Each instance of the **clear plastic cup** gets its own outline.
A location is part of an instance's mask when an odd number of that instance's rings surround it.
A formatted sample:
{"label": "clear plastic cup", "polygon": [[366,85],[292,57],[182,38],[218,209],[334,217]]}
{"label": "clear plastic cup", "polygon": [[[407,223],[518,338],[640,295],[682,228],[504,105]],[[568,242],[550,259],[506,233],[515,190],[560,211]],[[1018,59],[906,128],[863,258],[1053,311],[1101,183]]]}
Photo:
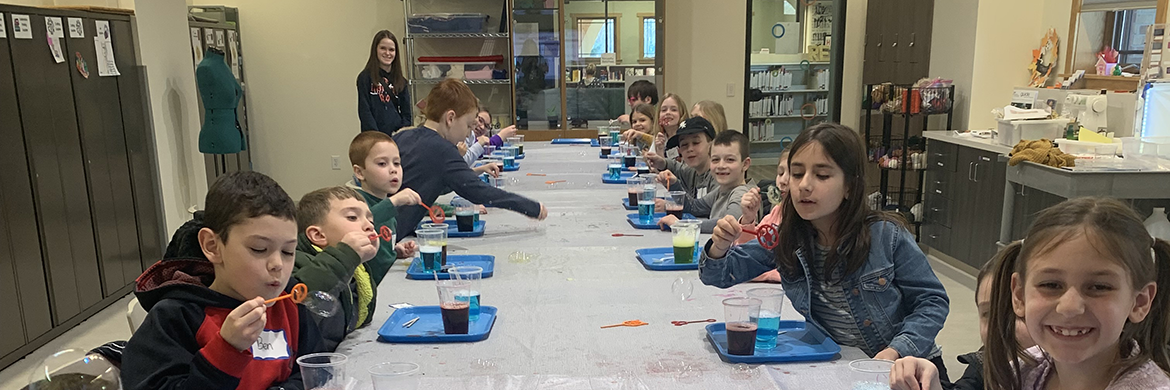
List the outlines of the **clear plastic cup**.
{"label": "clear plastic cup", "polygon": [[457,228],[458,232],[470,232],[474,230],[475,225],[478,215],[478,208],[473,204],[471,202],[464,199],[456,199],[452,201],[452,205],[456,208],[455,213]]}
{"label": "clear plastic cup", "polygon": [[683,191],[670,191],[669,193],[670,199],[666,200],[664,207],[666,213],[673,215],[677,218],[681,219],[683,215],[683,211],[686,193]]}
{"label": "clear plastic cup", "polygon": [[890,372],[893,366],[894,362],[886,360],[874,359],[860,359],[849,362],[849,366],[851,373],[851,388],[857,390],[886,390],[890,389],[889,385],[890,379]]}
{"label": "clear plastic cup", "polygon": [[374,390],[416,390],[418,387],[418,380],[417,376],[420,370],[418,365],[414,363],[383,362],[376,365],[367,370],[371,376]]}
{"label": "clear plastic cup", "polygon": [[611,154],[608,159],[607,172],[610,179],[615,180],[619,179],[621,177],[622,167],[622,160],[620,155]]}
{"label": "clear plastic cup", "polygon": [[747,291],[748,297],[759,299],[761,302],[760,310],[757,322],[758,326],[758,330],[756,338],[756,348],[762,350],[770,350],[776,348],[776,342],[781,316],[780,314],[784,304],[785,297],[785,293],[782,288],[770,287],[758,288]]}
{"label": "clear plastic cup", "polygon": [[470,290],[471,283],[468,281],[454,278],[446,280],[436,280],[436,284],[440,301],[441,315],[445,334],[468,334],[470,318],[470,303],[466,301],[461,301],[457,298],[459,294]]}
{"label": "clear plastic cup", "polygon": [[754,298],[729,298],[722,301],[725,311],[728,348],[728,353],[734,355],[749,356],[754,354],[756,337],[758,326],[757,322],[761,301]]}
{"label": "clear plastic cup", "polygon": [[638,177],[627,179],[627,203],[629,207],[637,207],[643,187],[646,179]]}
{"label": "clear plastic cup", "polygon": [[300,367],[304,388],[316,390],[344,390],[347,384],[346,368],[347,356],[339,353],[314,353],[297,358],[296,362]]}
{"label": "clear plastic cup", "polygon": [[502,174],[498,177],[489,177],[489,185],[496,188],[503,189],[506,187],[507,180]]}
{"label": "clear plastic cup", "polygon": [[674,263],[679,264],[683,264],[694,263],[696,256],[697,242],[700,228],[698,220],[683,220],[675,222],[671,227],[673,251],[674,255]]}
{"label": "clear plastic cup", "polygon": [[419,254],[425,272],[432,273],[440,269],[445,262],[445,256],[447,244],[447,229],[426,228],[424,224],[424,228],[417,231],[416,232],[420,249]]}
{"label": "clear plastic cup", "polygon": [[469,302],[469,320],[473,322],[478,320],[480,312],[481,296],[481,281],[483,268],[478,266],[456,266],[448,269],[447,272],[455,279],[466,281],[470,283],[467,290],[457,292],[455,297],[457,301]]}

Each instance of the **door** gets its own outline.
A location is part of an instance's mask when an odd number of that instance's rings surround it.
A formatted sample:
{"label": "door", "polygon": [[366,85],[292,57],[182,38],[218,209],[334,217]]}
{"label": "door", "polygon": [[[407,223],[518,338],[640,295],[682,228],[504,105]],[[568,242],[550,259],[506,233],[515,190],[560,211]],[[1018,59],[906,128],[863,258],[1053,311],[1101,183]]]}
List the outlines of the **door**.
{"label": "door", "polygon": [[889,82],[908,84],[928,76],[934,0],[870,0],[867,7],[865,60],[863,72],[863,83],[870,84]]}
{"label": "door", "polygon": [[977,193],[975,202],[973,206],[971,223],[975,228],[972,235],[972,244],[968,263],[977,269],[981,267],[995,255],[998,250],[997,243],[1001,226],[1004,197],[1004,185],[1006,178],[1006,162],[1000,162],[998,154],[981,150],[976,157],[974,167],[972,189]]}
{"label": "door", "polygon": [[[118,77],[100,77],[94,68],[87,77],[75,68],[69,70],[71,76],[86,172],[89,179],[88,191],[92,210],[104,296],[108,296],[132,282],[142,271],[140,259],[128,154],[126,146],[118,83]],[[97,59],[96,48],[85,39],[67,38],[72,53],[96,65]],[[83,19],[83,28],[87,37],[93,37],[96,30],[94,19]],[[129,46],[115,49],[130,50]]]}
{"label": "door", "polygon": [[[10,39],[17,93],[21,109],[21,124],[23,128],[35,197],[39,235],[45,238],[42,247],[48,278],[54,325],[62,323],[100,300],[102,292],[87,185],[87,181],[70,76],[74,64],[70,61],[54,63],[52,54],[46,42],[46,25],[43,15],[30,15],[33,39]],[[71,53],[68,38],[61,40],[65,53]]]}

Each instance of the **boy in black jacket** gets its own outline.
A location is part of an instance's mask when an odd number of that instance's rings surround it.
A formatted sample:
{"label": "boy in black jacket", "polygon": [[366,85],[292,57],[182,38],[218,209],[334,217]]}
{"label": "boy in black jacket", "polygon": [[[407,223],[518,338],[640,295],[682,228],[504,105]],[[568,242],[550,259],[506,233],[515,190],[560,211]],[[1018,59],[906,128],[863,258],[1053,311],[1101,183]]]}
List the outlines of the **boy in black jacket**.
{"label": "boy in black jacket", "polygon": [[304,389],[296,357],[321,351],[319,335],[307,309],[286,299],[268,306],[264,301],[287,293],[297,281],[290,281],[297,241],[294,201],[271,178],[255,172],[234,172],[220,177],[210,188],[205,201],[206,209],[176,231],[163,259],[146,270],[136,281],[136,297],[149,314],[130,340],[123,355],[122,378],[125,389]]}

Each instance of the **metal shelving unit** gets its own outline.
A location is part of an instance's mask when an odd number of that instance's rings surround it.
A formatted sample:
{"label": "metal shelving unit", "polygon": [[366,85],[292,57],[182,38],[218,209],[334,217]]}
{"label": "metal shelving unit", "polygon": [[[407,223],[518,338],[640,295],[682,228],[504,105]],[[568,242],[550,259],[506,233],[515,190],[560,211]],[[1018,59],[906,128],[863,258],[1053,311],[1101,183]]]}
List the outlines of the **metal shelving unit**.
{"label": "metal shelving unit", "polygon": [[[920,117],[922,121],[922,131],[927,131],[929,124],[929,117],[935,115],[946,115],[946,130],[952,129],[955,92],[954,86],[921,88],[888,84],[884,85],[871,85],[866,86],[865,100],[863,102],[865,116],[864,123],[864,134],[869,148],[875,139],[880,139],[879,147],[892,152],[892,143],[897,142],[901,143],[898,168],[879,167],[880,175],[880,204],[884,209],[889,207],[888,201],[892,195],[897,194],[897,202],[893,205],[896,212],[909,212],[914,205],[922,202],[926,168],[916,169],[911,165],[909,144],[912,117]],[[924,96],[942,96],[944,107],[923,108]],[[883,123],[882,132],[874,135],[872,119],[876,110],[881,112]],[[893,120],[894,116],[901,116],[904,124],[900,138],[894,135]],[[886,87],[886,93],[881,101],[874,102],[874,86]],[[890,186],[889,174],[892,170],[900,172],[897,187]],[[915,174],[916,188],[907,189],[907,173]],[[921,222],[911,219],[916,237],[921,234]],[[907,204],[908,194],[913,190],[913,202]],[[925,144],[920,152],[925,153]]]}
{"label": "metal shelving unit", "polygon": [[[514,61],[514,55],[511,42],[512,35],[512,0],[486,1],[475,0],[403,0],[404,21],[407,31],[402,40],[403,67],[410,86],[412,104],[425,98],[432,87],[445,79],[424,79],[419,75],[417,58],[425,56],[457,56],[502,55],[503,59],[495,69],[505,71],[507,79],[467,79],[463,80],[483,103],[488,105],[494,119],[502,126],[509,126],[515,119],[503,120],[503,118],[515,118],[515,93],[512,87],[514,74],[511,68]],[[503,30],[496,32],[461,33],[410,33],[410,17],[417,12],[421,14],[478,12],[488,16],[488,23],[484,26],[487,31]],[[506,14],[506,19],[500,19],[501,14]],[[499,98],[502,93],[507,98]]]}

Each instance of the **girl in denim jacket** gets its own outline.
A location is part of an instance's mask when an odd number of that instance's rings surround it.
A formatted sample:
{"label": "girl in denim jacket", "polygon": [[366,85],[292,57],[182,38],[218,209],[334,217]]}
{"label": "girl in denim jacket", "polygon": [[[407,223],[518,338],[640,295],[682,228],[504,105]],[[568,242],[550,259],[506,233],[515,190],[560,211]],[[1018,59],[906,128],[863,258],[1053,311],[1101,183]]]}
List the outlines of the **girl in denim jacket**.
{"label": "girl in denim jacket", "polygon": [[706,284],[724,288],[752,279],[772,269],[778,269],[787,296],[796,310],[840,344],[859,348],[868,355],[879,359],[894,360],[905,355],[929,359],[937,366],[942,378],[947,379],[940,350],[934,341],[950,310],[946,293],[917,244],[898,216],[868,209],[865,200],[864,168],[867,161],[863,141],[857,132],[842,125],[825,123],[807,129],[792,143],[788,163],[790,200],[785,202],[780,231],[780,245],[773,250],[764,249],[755,241],[733,246],[743,229],[735,218],[725,218],[720,221],[702,254],[700,278]]}

